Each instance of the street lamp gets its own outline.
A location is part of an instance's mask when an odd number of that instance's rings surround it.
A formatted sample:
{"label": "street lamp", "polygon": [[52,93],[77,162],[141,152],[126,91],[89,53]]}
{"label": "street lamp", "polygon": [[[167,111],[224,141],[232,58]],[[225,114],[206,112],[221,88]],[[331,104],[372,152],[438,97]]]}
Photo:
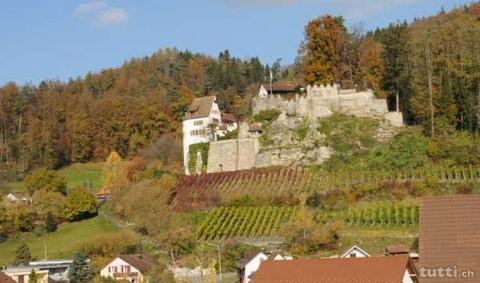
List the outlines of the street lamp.
{"label": "street lamp", "polygon": [[213,244],[206,242],[205,244],[212,246],[217,248],[219,264],[219,277],[220,283],[222,282],[222,273],[221,256],[221,242],[220,240],[217,244]]}

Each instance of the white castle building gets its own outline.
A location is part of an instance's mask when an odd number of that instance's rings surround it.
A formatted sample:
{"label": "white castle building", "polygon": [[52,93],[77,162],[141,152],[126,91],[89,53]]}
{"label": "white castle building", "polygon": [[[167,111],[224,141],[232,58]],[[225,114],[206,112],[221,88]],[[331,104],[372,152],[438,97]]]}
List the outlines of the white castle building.
{"label": "white castle building", "polygon": [[238,125],[233,115],[227,113],[222,116],[215,96],[204,96],[206,97],[194,98],[189,108],[182,123],[183,133],[183,149],[185,174],[188,175],[195,172],[189,172],[188,168],[189,158],[189,150],[191,145],[201,143],[216,141],[217,137],[225,135],[228,132],[236,130]]}

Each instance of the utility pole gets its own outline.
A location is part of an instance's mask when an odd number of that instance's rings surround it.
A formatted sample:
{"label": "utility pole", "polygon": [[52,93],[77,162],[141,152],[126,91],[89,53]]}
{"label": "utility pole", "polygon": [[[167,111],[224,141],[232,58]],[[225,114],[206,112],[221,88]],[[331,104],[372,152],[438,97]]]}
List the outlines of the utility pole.
{"label": "utility pole", "polygon": [[44,240],[44,252],[45,260],[48,260],[48,257],[47,244],[46,240]]}

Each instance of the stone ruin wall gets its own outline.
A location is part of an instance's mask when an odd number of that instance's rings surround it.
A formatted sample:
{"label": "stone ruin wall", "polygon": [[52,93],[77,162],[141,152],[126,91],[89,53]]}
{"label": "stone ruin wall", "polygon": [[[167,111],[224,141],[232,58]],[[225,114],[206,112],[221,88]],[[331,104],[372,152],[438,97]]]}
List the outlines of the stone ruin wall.
{"label": "stone ruin wall", "polygon": [[232,171],[248,169],[255,167],[256,156],[259,151],[259,145],[257,139],[253,138],[241,138],[243,139],[228,140],[213,142],[210,143],[207,168],[207,173],[220,172]]}
{"label": "stone ruin wall", "polygon": [[[279,95],[270,95],[260,98],[253,98],[252,107],[253,116],[263,110],[276,109],[285,112],[287,116],[308,117],[314,121],[318,118],[329,117],[335,112],[361,117],[383,118],[394,127],[403,127],[403,118],[401,112],[389,112],[386,99],[376,99],[372,91],[357,92],[353,90],[339,90],[337,85],[329,86],[308,86],[306,95],[296,95],[291,99],[285,99]],[[248,125],[240,125],[239,139],[211,142],[209,152],[207,173],[232,171],[280,165],[282,166],[301,165],[311,159],[320,161],[328,159],[332,153],[326,148],[320,148],[316,151],[304,153],[301,148],[293,149],[277,149],[277,151],[260,153],[260,146],[257,138],[248,134]],[[308,156],[312,154],[316,156]]]}
{"label": "stone ruin wall", "polygon": [[376,99],[372,91],[357,92],[354,90],[341,90],[335,85],[311,86],[307,86],[307,94],[303,95],[295,95],[295,97],[289,100],[284,98],[279,95],[269,95],[266,97],[257,97],[252,100],[252,109],[253,115],[257,114],[263,110],[272,109],[277,109],[285,112],[290,116],[311,117],[314,121],[318,118],[327,117],[331,115],[335,112],[362,117],[374,117],[383,118],[388,112],[387,102],[386,99]]}

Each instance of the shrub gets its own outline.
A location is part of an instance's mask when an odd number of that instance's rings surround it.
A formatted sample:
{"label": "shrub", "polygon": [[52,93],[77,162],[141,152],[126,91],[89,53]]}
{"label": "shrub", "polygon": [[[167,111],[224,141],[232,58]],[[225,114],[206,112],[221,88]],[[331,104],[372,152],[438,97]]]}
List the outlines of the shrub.
{"label": "shrub", "polygon": [[389,145],[389,149],[385,157],[387,163],[391,169],[407,170],[421,167],[429,164],[428,155],[427,156],[428,139],[419,132],[411,130],[402,132],[396,136]]}
{"label": "shrub", "polygon": [[314,208],[320,206],[321,202],[321,197],[318,192],[315,192],[309,196],[306,201],[306,205],[312,208]]}
{"label": "shrub", "polygon": [[296,130],[296,134],[299,140],[302,141],[305,139],[308,134],[310,127],[310,122],[308,119],[304,119],[301,124]]}
{"label": "shrub", "polygon": [[472,135],[465,132],[461,132],[446,136],[442,137],[438,140],[440,156],[447,164],[452,165],[459,165],[480,164],[480,153],[479,144],[478,140],[475,140]]}
{"label": "shrub", "polygon": [[39,190],[44,190],[48,192],[57,192],[65,195],[66,191],[67,183],[64,177],[60,176],[59,174],[52,170],[48,170],[44,168],[42,169],[38,169],[34,171],[29,175],[25,178],[24,182],[25,186],[30,194],[33,195],[33,193]]}
{"label": "shrub", "polygon": [[100,236],[91,241],[82,244],[79,249],[82,253],[90,257],[112,257],[119,254],[129,254],[139,252],[141,249],[136,239],[132,234],[126,232],[122,232],[116,234]]}
{"label": "shrub", "polygon": [[218,137],[218,140],[224,140],[237,139],[238,137],[239,132],[238,129],[230,132],[228,132],[222,137]]}
{"label": "shrub", "polygon": [[474,188],[472,184],[462,184],[456,188],[456,193],[459,194],[472,194],[474,190]]}
{"label": "shrub", "polygon": [[265,122],[269,123],[275,121],[281,113],[279,110],[273,109],[269,109],[267,110],[263,110],[258,113],[259,114],[254,115],[254,119],[256,122],[265,123]]}

